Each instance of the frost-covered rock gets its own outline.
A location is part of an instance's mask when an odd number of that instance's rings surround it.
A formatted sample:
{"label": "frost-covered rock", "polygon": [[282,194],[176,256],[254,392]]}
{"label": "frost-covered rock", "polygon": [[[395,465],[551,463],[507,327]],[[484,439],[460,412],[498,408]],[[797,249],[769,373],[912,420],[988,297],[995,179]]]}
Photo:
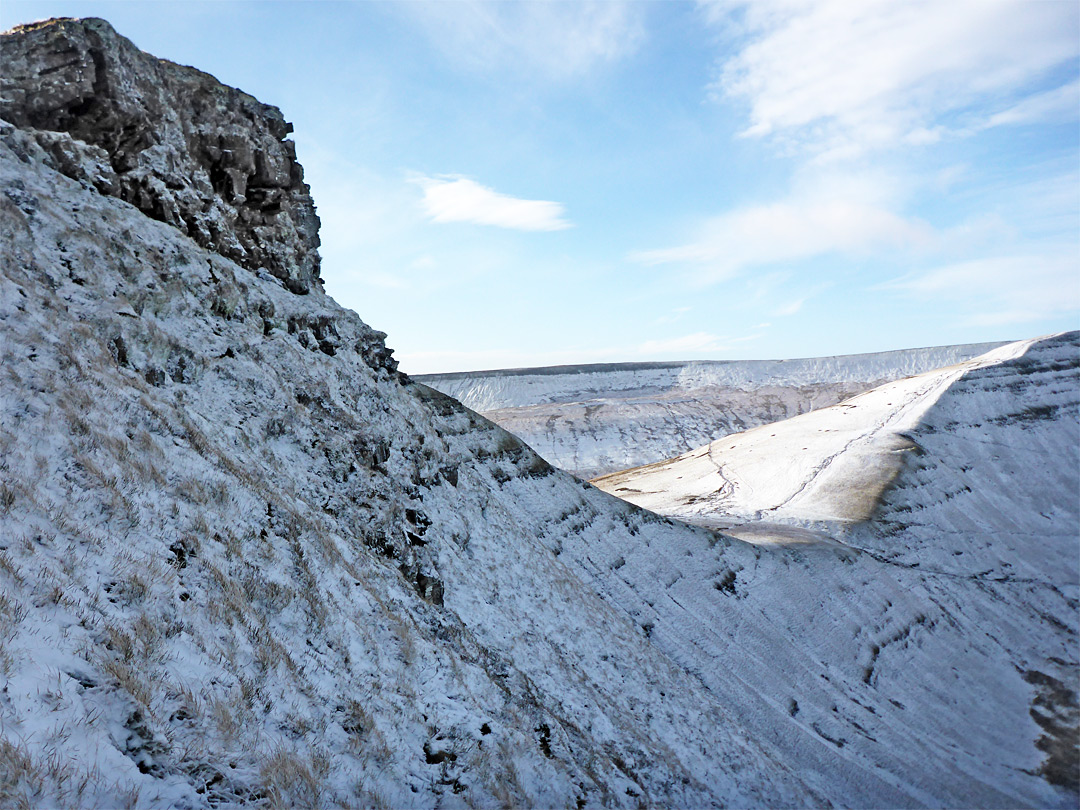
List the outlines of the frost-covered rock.
{"label": "frost-covered rock", "polygon": [[[60,171],[77,180],[89,180],[101,191],[127,200],[149,216],[177,227],[200,244],[252,270],[263,267],[296,292],[305,293],[319,282],[318,218],[288,133],[293,130],[278,110],[197,70],[152,57],[115,32],[106,21],[92,18],[56,20],[17,27],[2,35],[3,70],[0,74],[0,116],[18,126],[43,131],[35,136]],[[99,163],[101,170],[86,171],[87,161]],[[74,141],[59,139],[54,133],[68,133]]]}

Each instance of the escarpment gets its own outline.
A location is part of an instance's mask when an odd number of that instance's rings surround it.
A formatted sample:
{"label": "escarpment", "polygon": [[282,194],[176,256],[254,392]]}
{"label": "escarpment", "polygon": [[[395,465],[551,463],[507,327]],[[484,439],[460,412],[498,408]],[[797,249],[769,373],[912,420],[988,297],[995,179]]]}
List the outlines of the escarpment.
{"label": "escarpment", "polygon": [[968,394],[940,402],[878,516],[827,543],[754,545],[645,512],[549,466],[518,440],[450,397],[397,373],[382,336],[327,296],[317,281],[316,220],[278,112],[193,70],[152,59],[99,20],[58,20],[5,34],[0,139],[0,807],[790,807],[1075,806],[1077,574],[1075,544],[1078,436],[1075,345],[1021,358],[1008,375],[973,380]]}
{"label": "escarpment", "polygon": [[319,283],[319,221],[292,142],[286,137],[293,129],[279,111],[205,73],[145,54],[101,19],[65,19],[17,27],[1,37],[4,68],[0,77],[0,117],[21,128],[33,128],[55,169],[133,204],[150,217],[177,227],[200,244],[253,271],[263,267],[296,293],[306,293]]}

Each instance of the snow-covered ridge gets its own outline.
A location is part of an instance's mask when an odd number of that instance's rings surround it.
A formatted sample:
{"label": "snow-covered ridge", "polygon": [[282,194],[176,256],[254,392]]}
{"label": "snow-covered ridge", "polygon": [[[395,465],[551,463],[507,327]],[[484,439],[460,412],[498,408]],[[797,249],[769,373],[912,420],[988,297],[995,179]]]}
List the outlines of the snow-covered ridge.
{"label": "snow-covered ridge", "polygon": [[[698,651],[684,653],[713,686],[733,674],[753,679],[753,666],[711,653],[691,641],[697,631],[741,638],[770,657],[775,677],[807,683],[796,674],[829,643],[851,649],[850,663],[818,673],[827,682],[846,677],[845,699],[808,723],[829,739],[843,740],[846,752],[872,739],[894,755],[907,748],[912,728],[934,729],[934,741],[918,768],[926,776],[944,760],[959,764],[971,775],[996,767],[1030,769],[1074,793],[1080,785],[1077,631],[1080,627],[1080,500],[1080,332],[1009,344],[966,363],[881,387],[841,405],[724,439],[675,459],[602,478],[595,483],[622,498],[699,525],[721,527],[763,548],[753,567],[716,578],[716,587],[736,591],[745,601],[743,615],[760,610],[768,625],[789,630],[792,648],[781,653],[754,630],[716,630],[734,618],[717,614],[683,590],[672,610],[680,616],[670,627]],[[643,559],[641,575],[620,573],[650,605],[662,605],[651,565]],[[1034,766],[1015,750],[1010,726],[1022,736],[1036,733],[1044,761]],[[1028,708],[1017,702],[1026,682],[1038,693]],[[783,691],[767,685],[759,688],[766,700],[783,700]],[[803,568],[810,582],[786,577],[787,566]],[[792,715],[802,717],[807,700],[792,696]],[[867,712],[872,695],[889,695]],[[996,803],[969,797],[972,806]]]}
{"label": "snow-covered ridge", "polygon": [[789,360],[611,364],[417,376],[418,380],[456,398],[518,436],[551,463],[586,478],[672,457],[725,435],[832,405],[883,383],[969,359],[1001,344],[973,344],[845,356]]}
{"label": "snow-covered ridge", "polygon": [[[1063,342],[1045,339],[1008,343],[970,360],[887,384],[837,405],[719,439],[679,457],[595,479],[597,486],[652,510],[709,525],[739,515],[748,520],[852,521],[867,520],[878,507],[881,496],[905,464],[906,455],[918,449],[910,435],[922,425],[938,399],[967,374],[992,366],[1006,366],[1035,348],[1045,354],[1048,344],[1056,347]],[[1078,332],[1065,337],[1063,355],[1076,354]],[[988,403],[973,398],[971,409],[989,419]],[[1053,407],[1056,413],[1062,402],[1028,404],[1028,408]],[[1072,420],[1064,413],[1060,425],[1068,427]],[[776,458],[788,459],[780,468]]]}
{"label": "snow-covered ridge", "polygon": [[[1004,509],[972,531],[948,524],[930,465],[897,480],[911,502],[936,506],[917,516],[899,500],[893,521],[847,548],[764,548],[660,518],[552,469],[515,438],[448,397],[396,374],[378,334],[317,289],[297,296],[280,277],[238,264],[60,166],[57,154],[91,168],[97,153],[69,134],[0,126],[0,805],[100,807],[481,807],[1076,806],[1070,771],[1077,589],[1053,533],[1001,539],[1018,501],[998,497],[1011,472],[991,465],[963,480]],[[927,459],[961,459],[943,431],[922,441]],[[933,570],[903,554],[935,555]],[[989,575],[981,565],[991,552],[1001,561]],[[1043,363],[1025,380],[1055,373]],[[955,558],[963,540],[974,557]],[[1027,458],[1021,442],[1006,457]]]}
{"label": "snow-covered ridge", "polygon": [[974,357],[1002,344],[985,343],[910,349],[863,354],[779,360],[706,361],[594,364],[419,375],[414,378],[455,398],[476,411],[486,411],[546,404],[667,395],[675,391],[689,392],[712,387],[731,388],[747,391],[768,386],[798,387],[828,383],[884,381],[917,374]]}

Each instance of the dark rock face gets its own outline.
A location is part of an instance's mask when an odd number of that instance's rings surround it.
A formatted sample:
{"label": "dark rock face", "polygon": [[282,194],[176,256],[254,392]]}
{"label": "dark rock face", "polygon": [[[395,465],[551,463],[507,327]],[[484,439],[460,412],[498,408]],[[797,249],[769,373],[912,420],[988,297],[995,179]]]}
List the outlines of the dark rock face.
{"label": "dark rock face", "polygon": [[[119,34],[103,19],[60,19],[18,27],[0,36],[4,64],[0,82],[0,117],[21,128],[38,130],[37,139],[58,170],[78,180],[89,181],[99,192],[122,198],[153,218],[175,226],[204,246],[253,271],[263,267],[296,293],[306,293],[319,283],[319,221],[291,140],[285,138],[292,129],[278,109],[221,83],[206,73],[149,56]],[[98,168],[86,176],[88,162]]]}

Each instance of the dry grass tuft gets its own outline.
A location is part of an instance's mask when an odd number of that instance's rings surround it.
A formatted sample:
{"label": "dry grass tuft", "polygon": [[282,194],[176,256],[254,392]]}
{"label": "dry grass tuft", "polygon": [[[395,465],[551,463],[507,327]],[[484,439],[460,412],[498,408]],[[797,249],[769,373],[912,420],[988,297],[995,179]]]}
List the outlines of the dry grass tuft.
{"label": "dry grass tuft", "polygon": [[306,807],[315,807],[320,805],[323,792],[322,780],[329,768],[329,759],[316,752],[308,759],[281,746],[265,760],[260,771],[260,778],[272,808]]}

